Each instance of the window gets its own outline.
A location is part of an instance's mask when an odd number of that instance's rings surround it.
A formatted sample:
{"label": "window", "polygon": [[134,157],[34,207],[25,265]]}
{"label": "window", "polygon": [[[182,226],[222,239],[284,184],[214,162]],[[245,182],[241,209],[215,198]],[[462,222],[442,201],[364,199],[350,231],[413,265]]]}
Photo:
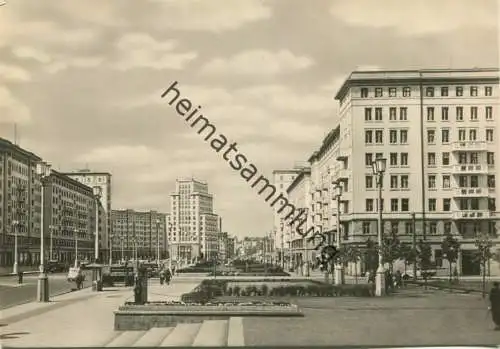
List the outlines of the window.
{"label": "window", "polygon": [[466,130],[464,129],[459,129],[458,132],[458,140],[461,141],[467,140],[466,139]]}
{"label": "window", "polygon": [[413,223],[411,222],[405,222],[405,233],[408,234],[413,234]]}
{"label": "window", "polygon": [[396,144],[397,142],[397,138],[398,134],[397,130],[390,130],[390,143],[392,144]]}
{"label": "window", "polygon": [[405,121],[407,120],[407,107],[401,107],[400,110],[400,120]]}
{"label": "window", "polygon": [[493,110],[492,106],[486,106],[485,109],[485,116],[486,120],[492,120],[493,118],[493,113],[492,115]]}
{"label": "window", "polygon": [[429,225],[429,234],[436,234],[437,232],[437,222],[430,222]]}
{"label": "window", "polygon": [[372,119],[372,108],[365,108],[365,121],[371,121]]}
{"label": "window", "polygon": [[488,210],[491,211],[495,212],[496,210],[496,202],[495,198],[489,198],[488,201]]}
{"label": "window", "polygon": [[382,108],[375,108],[375,120],[378,121],[382,121],[383,117],[382,116]]}
{"label": "window", "polygon": [[426,87],[425,93],[426,97],[434,97],[434,88],[432,87]]}
{"label": "window", "polygon": [[365,133],[365,143],[368,144],[372,144],[373,142],[373,131],[371,130],[366,130]]}
{"label": "window", "polygon": [[441,96],[444,97],[448,96],[448,87],[441,87]]}
{"label": "window", "polygon": [[383,142],[383,130],[376,130],[375,133],[375,140],[377,144],[382,144]]}
{"label": "window", "polygon": [[433,166],[437,165],[436,164],[436,158],[435,153],[428,153],[427,155],[428,161],[428,165]]}
{"label": "window", "polygon": [[478,95],[478,90],[477,86],[471,86],[470,89],[470,96],[473,96],[474,97]]}
{"label": "window", "polygon": [[361,98],[367,98],[368,96],[368,88],[361,88]]}
{"label": "window", "polygon": [[479,153],[475,152],[471,152],[470,155],[470,163],[473,164],[479,164]]}
{"label": "window", "polygon": [[435,142],[435,130],[427,130],[427,142],[430,144],[434,144]]}
{"label": "window", "polygon": [[451,186],[451,179],[450,175],[443,175],[442,178],[442,187],[445,189],[449,189]]}
{"label": "window", "polygon": [[457,97],[459,97],[463,96],[463,87],[461,86],[457,86],[455,89],[455,93]]}
{"label": "window", "polygon": [[434,198],[430,198],[432,199],[428,199],[428,211],[432,212],[436,211],[436,199]]}
{"label": "window", "polygon": [[383,89],[381,88],[375,88],[375,97],[382,97],[383,95]]}
{"label": "window", "polygon": [[365,176],[365,186],[368,190],[369,189],[373,188],[373,176]]}
{"label": "window", "polygon": [[461,106],[457,106],[456,109],[456,120],[459,121],[463,121],[463,107]]}
{"label": "window", "polygon": [[409,187],[409,176],[407,175],[401,175],[401,180],[400,178],[401,184],[401,188],[404,189],[408,189]]}
{"label": "window", "polygon": [[491,142],[493,142],[493,129],[486,129],[486,141]]}
{"label": "window", "polygon": [[447,198],[444,198],[442,202],[443,207],[443,211],[446,211],[447,212],[451,210],[451,199]]}
{"label": "window", "polygon": [[470,187],[473,188],[478,188],[479,186],[479,179],[477,175],[471,175],[470,178]]}
{"label": "window", "polygon": [[475,141],[477,138],[477,130],[473,129],[469,130],[469,140],[471,141]]}
{"label": "window", "polygon": [[443,152],[442,155],[442,165],[448,166],[449,164],[450,166],[450,153],[448,152]]}
{"label": "window", "polygon": [[400,165],[403,166],[408,166],[408,153],[401,153],[400,156]]}
{"label": "window", "polygon": [[427,107],[427,121],[434,121],[434,107]]}
{"label": "window", "polygon": [[396,97],[396,89],[395,87],[391,87],[390,89],[389,87],[389,97]]}
{"label": "window", "polygon": [[494,154],[495,156],[494,152],[488,152],[487,155],[487,164],[490,165],[494,165],[495,163],[494,158],[495,158]]}
{"label": "window", "polygon": [[391,211],[394,212],[398,211],[399,205],[399,200],[397,199],[391,199]]}
{"label": "window", "polygon": [[450,132],[449,129],[442,129],[441,132],[442,143],[449,143],[450,139],[449,141],[449,136]]}
{"label": "window", "polygon": [[495,175],[488,175],[487,180],[488,188],[495,188]]}
{"label": "window", "polygon": [[410,97],[411,95],[411,88],[409,87],[403,87],[403,97]]}
{"label": "window", "polygon": [[390,116],[389,117],[391,121],[397,120],[396,111],[397,110],[396,107],[391,107],[389,108],[389,112]]}
{"label": "window", "polygon": [[366,166],[370,166],[371,168],[373,161],[373,154],[371,153],[365,153],[365,164]]}
{"label": "window", "polygon": [[428,175],[428,188],[431,189],[436,189],[436,176],[434,175]]}
{"label": "window", "polygon": [[447,107],[442,107],[441,110],[441,120],[444,121],[448,121],[449,119],[449,108]]}
{"label": "window", "polygon": [[363,234],[368,235],[366,234],[370,234],[371,228],[370,230],[371,225],[370,222],[363,222],[362,227]]}
{"label": "window", "polygon": [[443,230],[444,234],[450,234],[451,232],[452,223],[450,222],[444,222]]}
{"label": "window", "polygon": [[373,212],[374,210],[374,199],[366,199],[365,204],[365,210],[368,212]]}
{"label": "window", "polygon": [[398,162],[397,159],[398,161],[398,154],[396,153],[390,153],[390,166],[397,166]]}
{"label": "window", "polygon": [[470,120],[476,120],[478,119],[477,108],[476,106],[472,106],[470,109]]}
{"label": "window", "polygon": [[403,144],[407,144],[408,142],[408,131],[406,130],[400,130],[400,143]]}
{"label": "window", "polygon": [[492,96],[492,87],[490,86],[486,86],[485,89],[485,96]]}
{"label": "window", "polygon": [[390,188],[393,189],[397,189],[398,187],[398,176],[394,175],[391,175],[390,178]]}
{"label": "window", "polygon": [[375,155],[375,159],[380,159],[384,157],[384,154],[382,153],[376,153]]}
{"label": "window", "polygon": [[404,212],[408,212],[410,210],[409,205],[409,200],[408,198],[404,198],[402,199],[401,200],[401,211]]}

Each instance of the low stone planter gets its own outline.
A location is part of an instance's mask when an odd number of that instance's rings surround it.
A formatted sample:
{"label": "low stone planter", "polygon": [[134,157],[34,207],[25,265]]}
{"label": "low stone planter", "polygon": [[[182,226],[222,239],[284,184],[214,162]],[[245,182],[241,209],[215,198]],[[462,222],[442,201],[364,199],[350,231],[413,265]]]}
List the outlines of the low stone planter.
{"label": "low stone planter", "polygon": [[229,302],[211,303],[203,305],[194,303],[186,304],[179,302],[156,302],[143,305],[126,304],[122,306],[115,312],[115,322],[114,326],[115,330],[148,330],[154,327],[169,327],[174,326],[179,323],[200,323],[206,320],[225,320],[235,316],[241,317],[246,316],[281,317],[300,317],[304,316],[302,312],[297,305],[283,302],[245,302],[247,303]]}

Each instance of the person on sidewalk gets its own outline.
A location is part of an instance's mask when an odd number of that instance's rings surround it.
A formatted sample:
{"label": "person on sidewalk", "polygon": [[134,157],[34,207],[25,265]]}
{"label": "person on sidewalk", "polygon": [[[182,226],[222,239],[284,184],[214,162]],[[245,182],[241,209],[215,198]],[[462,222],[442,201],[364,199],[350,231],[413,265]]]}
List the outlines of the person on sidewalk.
{"label": "person on sidewalk", "polygon": [[498,331],[500,330],[500,293],[499,282],[494,282],[489,296],[490,306],[489,310],[490,310],[492,315],[492,319],[495,324],[495,330]]}
{"label": "person on sidewalk", "polygon": [[169,285],[172,277],[172,274],[169,268],[168,267],[165,271],[165,280],[167,285]]}
{"label": "person on sidewalk", "polygon": [[159,272],[159,274],[160,284],[163,285],[165,280],[165,269],[162,267]]}

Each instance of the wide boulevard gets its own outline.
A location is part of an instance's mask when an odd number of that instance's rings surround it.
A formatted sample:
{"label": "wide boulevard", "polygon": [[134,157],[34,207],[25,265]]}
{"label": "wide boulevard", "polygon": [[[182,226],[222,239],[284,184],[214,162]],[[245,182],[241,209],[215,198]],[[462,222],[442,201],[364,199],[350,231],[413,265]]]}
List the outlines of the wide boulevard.
{"label": "wide boulevard", "polygon": [[[18,284],[18,281],[17,277],[11,276],[4,276],[0,277],[0,309],[5,309],[17,305],[37,300],[36,299],[37,291],[37,284],[38,274],[30,274],[24,276],[23,284]],[[48,274],[50,295],[53,296],[71,291],[71,290],[76,288],[76,283],[67,281],[67,273],[58,273],[56,274]],[[84,283],[84,287],[88,287],[92,284],[90,272],[86,272],[86,280]]]}

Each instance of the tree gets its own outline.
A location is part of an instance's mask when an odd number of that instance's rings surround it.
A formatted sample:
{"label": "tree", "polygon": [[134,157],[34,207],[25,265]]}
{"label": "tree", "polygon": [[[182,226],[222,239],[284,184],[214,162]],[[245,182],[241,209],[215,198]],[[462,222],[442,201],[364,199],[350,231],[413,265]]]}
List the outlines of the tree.
{"label": "tree", "polygon": [[427,289],[427,281],[429,275],[427,271],[431,268],[432,260],[431,262],[432,252],[432,248],[428,242],[421,239],[417,245],[416,257],[417,255],[417,264],[421,270],[421,274],[424,279],[425,285],[425,289]]}
{"label": "tree", "polygon": [[401,242],[399,239],[396,231],[392,230],[389,234],[385,234],[383,238],[382,254],[383,258],[383,262],[389,264],[389,269],[392,276],[393,273],[393,265],[395,261],[401,258],[402,246]]}
{"label": "tree", "polygon": [[493,243],[489,235],[482,233],[475,239],[475,244],[478,249],[476,252],[476,258],[479,262],[481,266],[482,272],[482,297],[485,298],[486,292],[486,265],[493,256],[491,250]]}
{"label": "tree", "polygon": [[441,243],[441,247],[444,258],[448,261],[449,265],[449,281],[451,284],[452,278],[452,264],[457,262],[460,250],[460,243],[458,239],[454,237],[451,233],[447,233],[443,239]]}
{"label": "tree", "polygon": [[339,253],[340,258],[340,262],[348,262],[355,263],[355,270],[356,268],[355,275],[355,282],[357,285],[358,281],[357,263],[361,260],[362,256],[362,252],[359,247],[352,245],[343,245],[340,250]]}
{"label": "tree", "polygon": [[[408,265],[417,263],[417,252],[415,248],[410,244],[402,244],[400,250],[400,257],[404,262],[404,268],[405,266],[404,274],[406,274]],[[416,277],[416,275],[413,276]]]}
{"label": "tree", "polygon": [[374,241],[369,238],[368,238],[366,242],[364,254],[367,267],[368,271],[374,272],[377,270],[378,266],[378,249],[377,245]]}

